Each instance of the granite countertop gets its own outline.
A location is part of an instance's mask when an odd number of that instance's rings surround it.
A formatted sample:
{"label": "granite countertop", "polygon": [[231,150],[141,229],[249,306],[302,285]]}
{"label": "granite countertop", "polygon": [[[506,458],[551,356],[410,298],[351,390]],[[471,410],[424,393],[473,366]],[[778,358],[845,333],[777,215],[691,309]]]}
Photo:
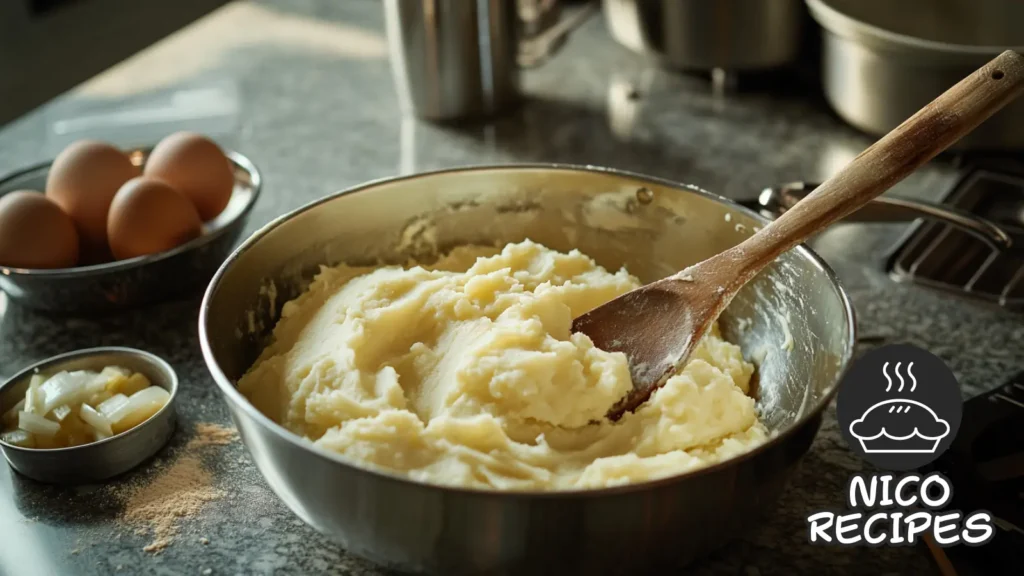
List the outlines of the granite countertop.
{"label": "granite countertop", "polygon": [[[563,162],[611,166],[683,181],[735,198],[750,198],[765,186],[792,180],[825,178],[871,141],[842,124],[827,108],[805,77],[774,79],[772,92],[755,82],[726,97],[715,97],[704,79],[661,72],[613,43],[599,18],[591,20],[550,63],[524,77],[528,101],[519,111],[488,126],[444,128],[401,119],[392,86],[379,2],[268,1],[232,4],[0,130],[0,173],[53,157],[65,143],[83,136],[106,138],[124,146],[149,143],[177,128],[201,129],[250,157],[262,170],[267,185],[249,225],[249,233],[276,216],[330,192],[374,178],[446,166],[508,162]],[[273,495],[239,442],[204,448],[202,458],[221,497],[207,503],[196,517],[182,519],[176,541],[157,556],[142,550],[153,539],[121,521],[125,487],[147,482],[182,454],[198,423],[231,424],[202,360],[197,339],[197,297],[122,314],[75,318],[37,313],[0,300],[0,378],[53,354],[96,345],[125,345],[145,348],[168,359],[182,378],[179,431],[153,462],[107,486],[60,488],[36,484],[0,466],[0,574],[205,574],[378,573],[371,564],[352,557],[302,523]],[[931,350],[953,367],[967,397],[999,384],[1024,367],[1024,358],[1006,343],[1024,340],[1022,318],[893,281],[882,270],[883,255],[906,229],[900,225],[841,225],[820,236],[814,244],[837,271],[855,302],[864,347],[884,342],[910,342]],[[695,574],[869,574],[926,573],[934,569],[924,548],[815,548],[806,543],[805,517],[813,510],[841,506],[846,479],[864,466],[843,444],[831,409],[816,442],[770,517],[711,557],[689,567]],[[938,161],[899,185],[897,193],[928,198],[944,193],[956,171]]]}

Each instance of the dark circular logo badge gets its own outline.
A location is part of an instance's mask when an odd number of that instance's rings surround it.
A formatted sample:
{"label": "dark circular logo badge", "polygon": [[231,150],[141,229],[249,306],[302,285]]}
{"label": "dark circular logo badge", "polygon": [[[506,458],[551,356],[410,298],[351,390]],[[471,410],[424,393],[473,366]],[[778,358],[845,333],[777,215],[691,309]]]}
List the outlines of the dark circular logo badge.
{"label": "dark circular logo badge", "polygon": [[853,451],[880,468],[900,471],[918,468],[934,461],[950,446],[959,428],[962,412],[962,401],[958,384],[953,373],[940,358],[923,349],[910,345],[901,344],[884,346],[873,350],[856,360],[841,382],[837,400],[837,416],[844,437]]}

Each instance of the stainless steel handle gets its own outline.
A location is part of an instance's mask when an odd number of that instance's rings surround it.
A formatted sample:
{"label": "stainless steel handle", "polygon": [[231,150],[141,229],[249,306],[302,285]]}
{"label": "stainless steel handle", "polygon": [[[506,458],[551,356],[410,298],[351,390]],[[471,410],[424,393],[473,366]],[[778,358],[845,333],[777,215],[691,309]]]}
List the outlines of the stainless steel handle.
{"label": "stainless steel handle", "polygon": [[569,35],[589,19],[597,10],[597,2],[591,1],[570,15],[560,19],[547,29],[542,31],[531,37],[522,38],[518,46],[517,61],[518,66],[522,68],[531,68],[541,65],[557,52],[564,44]]}
{"label": "stainless steel handle", "polygon": [[[951,206],[924,201],[882,196],[876,198],[860,209],[845,217],[842,222],[906,222],[921,218],[939,221],[954,227],[983,241],[998,250],[1008,250],[1013,244],[1012,239],[1002,228],[990,221],[967,211]],[[775,218],[786,211],[817,187],[818,183],[794,182],[766,189],[759,195],[755,208]]]}

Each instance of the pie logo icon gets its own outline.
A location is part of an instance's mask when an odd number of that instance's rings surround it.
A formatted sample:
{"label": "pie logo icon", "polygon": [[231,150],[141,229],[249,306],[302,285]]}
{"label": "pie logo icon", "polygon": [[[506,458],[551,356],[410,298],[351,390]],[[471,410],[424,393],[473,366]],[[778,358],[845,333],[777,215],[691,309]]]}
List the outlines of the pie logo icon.
{"label": "pie logo icon", "polygon": [[896,399],[881,402],[871,407],[862,417],[851,424],[850,433],[858,439],[865,453],[934,453],[941,439],[948,435],[950,430],[949,423],[940,418],[927,406],[917,401]]}
{"label": "pie logo icon", "polygon": [[841,383],[837,403],[837,413],[843,434],[852,449],[876,466],[894,470],[908,470],[928,464],[942,454],[951,443],[959,426],[962,409],[959,387],[952,372],[939,358],[924,350],[910,345],[890,345],[873,350],[856,361]]}

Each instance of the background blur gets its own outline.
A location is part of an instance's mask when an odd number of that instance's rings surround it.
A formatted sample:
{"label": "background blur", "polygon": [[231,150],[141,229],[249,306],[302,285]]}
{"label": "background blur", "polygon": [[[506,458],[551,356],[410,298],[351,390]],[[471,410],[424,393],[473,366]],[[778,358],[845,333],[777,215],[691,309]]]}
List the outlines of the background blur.
{"label": "background blur", "polygon": [[183,0],[161,1],[115,0],[1,0],[0,8],[0,126],[118,62],[224,4],[227,0]]}

